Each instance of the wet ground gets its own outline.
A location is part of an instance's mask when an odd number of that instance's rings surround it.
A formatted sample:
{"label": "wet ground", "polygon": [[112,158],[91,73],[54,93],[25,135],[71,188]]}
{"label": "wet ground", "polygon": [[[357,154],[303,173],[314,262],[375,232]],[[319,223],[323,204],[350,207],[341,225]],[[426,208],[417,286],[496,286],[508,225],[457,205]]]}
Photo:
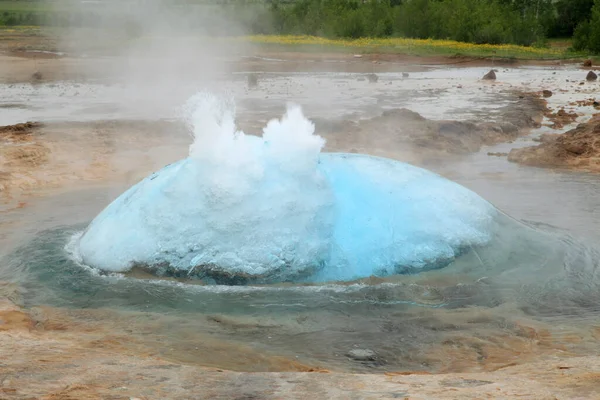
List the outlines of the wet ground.
{"label": "wet ground", "polygon": [[[407,108],[432,121],[504,122],[507,110],[522,107],[520,94],[552,89],[553,96],[546,99],[550,110],[565,109],[580,114],[576,122],[583,122],[595,112],[592,107],[568,105],[595,96],[600,84],[579,84],[584,73],[575,65],[509,68],[498,67],[498,82],[481,82],[480,77],[492,67],[440,68],[423,62],[406,76],[401,69],[377,74],[377,82],[369,82],[370,62],[359,72],[259,72],[262,61],[265,71],[271,71],[281,59],[253,60],[253,69],[258,71],[258,87],[248,88],[246,71],[166,88],[166,82],[122,84],[86,80],[3,84],[0,106],[0,126],[33,120],[46,124],[27,140],[3,142],[3,150],[40,145],[35,152],[10,160],[10,178],[5,184],[0,226],[1,280],[17,284],[13,299],[32,313],[37,331],[94,332],[97,342],[85,344],[125,354],[144,355],[179,364],[245,371],[306,371],[322,368],[340,372],[381,373],[393,371],[453,372],[490,371],[552,357],[577,356],[597,352],[598,272],[595,245],[598,238],[600,180],[595,175],[524,167],[487,153],[505,153],[514,147],[530,145],[540,133],[565,131],[548,128],[552,121],[543,120],[541,129],[523,129],[513,143],[477,144],[477,151],[458,154],[414,146],[414,141],[390,140],[395,131],[410,137],[419,126],[393,117],[379,117],[386,111]],[[414,162],[469,187],[510,216],[528,225],[503,217],[504,223],[516,232],[514,239],[504,235],[503,251],[483,253],[443,271],[386,280],[369,279],[351,284],[298,287],[283,285],[253,288],[209,287],[137,277],[103,276],[76,263],[64,247],[108,202],[141,177],[185,155],[191,139],[177,122],[178,106],[201,86],[232,92],[236,97],[241,128],[254,133],[269,119],[281,115],[287,101],[298,102],[325,132],[332,150],[359,151]],[[519,261],[496,258],[513,250],[523,256]],[[363,122],[375,133],[366,141]],[[354,132],[330,128],[341,124]]]}

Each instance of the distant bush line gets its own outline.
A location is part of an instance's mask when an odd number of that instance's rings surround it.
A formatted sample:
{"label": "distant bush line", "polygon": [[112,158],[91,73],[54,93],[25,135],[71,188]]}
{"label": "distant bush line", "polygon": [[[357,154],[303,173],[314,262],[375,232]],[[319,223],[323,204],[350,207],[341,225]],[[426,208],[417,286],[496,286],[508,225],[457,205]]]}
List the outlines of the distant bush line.
{"label": "distant bush line", "polygon": [[[192,21],[197,25],[210,26],[209,33],[228,34],[226,27],[211,25],[211,13],[232,18],[245,28],[243,32],[250,34],[275,34],[312,35],[330,38],[391,37],[447,39],[478,44],[515,44],[529,46],[544,46],[548,38],[573,38],[573,46],[575,50],[600,54],[600,0],[263,0],[230,0],[218,6],[187,0],[172,2],[179,7],[189,7],[191,11],[186,16],[197,15]],[[75,11],[0,10],[0,25],[95,26],[108,18],[101,8],[80,9]],[[112,11],[109,18],[115,23],[134,31],[137,22],[126,15]]]}

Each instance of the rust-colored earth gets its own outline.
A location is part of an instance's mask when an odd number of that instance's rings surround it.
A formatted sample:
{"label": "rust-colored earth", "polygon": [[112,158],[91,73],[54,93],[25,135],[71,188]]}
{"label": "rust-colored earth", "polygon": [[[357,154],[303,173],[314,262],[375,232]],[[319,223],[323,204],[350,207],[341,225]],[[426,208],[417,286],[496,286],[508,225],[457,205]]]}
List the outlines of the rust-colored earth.
{"label": "rust-colored earth", "polygon": [[600,115],[596,115],[589,122],[582,124],[571,130],[561,135],[547,135],[542,138],[542,143],[537,146],[518,149],[513,149],[508,156],[509,161],[537,167],[566,168],[583,171],[596,172],[600,172]]}

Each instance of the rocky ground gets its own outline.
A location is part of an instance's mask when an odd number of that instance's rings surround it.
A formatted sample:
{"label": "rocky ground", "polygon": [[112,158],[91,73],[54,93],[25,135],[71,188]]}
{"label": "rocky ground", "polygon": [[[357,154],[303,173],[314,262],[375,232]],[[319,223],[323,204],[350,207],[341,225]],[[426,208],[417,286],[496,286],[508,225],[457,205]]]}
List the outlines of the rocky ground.
{"label": "rocky ground", "polygon": [[544,135],[540,138],[541,144],[537,146],[511,150],[508,156],[508,160],[530,166],[554,168],[565,168],[596,173],[600,172],[600,115],[596,115],[589,122],[581,124],[564,134]]}
{"label": "rocky ground", "polygon": [[[477,399],[483,398],[553,400],[594,399],[600,384],[600,360],[596,357],[573,357],[560,353],[520,365],[509,363],[487,372],[433,374],[406,371],[372,375],[341,374],[307,366],[283,359],[271,359],[271,369],[279,369],[287,372],[242,373],[170,361],[143,348],[138,349],[130,343],[126,332],[71,319],[65,311],[44,307],[37,307],[27,311],[17,306],[18,294],[14,286],[2,283],[0,309],[0,399],[52,399],[56,400],[107,399],[298,399],[314,398],[323,399]],[[533,330],[530,339],[532,347],[545,338]],[[600,328],[595,337],[600,340]]]}
{"label": "rocky ground", "polygon": [[0,199],[7,201],[15,201],[35,192],[39,194],[48,189],[60,189],[76,183],[80,184],[101,183],[109,180],[113,182],[134,183],[150,170],[157,169],[185,154],[186,148],[190,141],[190,137],[180,124],[163,122],[125,121],[99,121],[95,122],[36,123],[32,122],[0,127],[0,162],[2,166],[0,173]]}
{"label": "rocky ground", "polygon": [[[429,120],[417,113],[407,109],[400,109],[385,111],[380,116],[356,122],[348,121],[342,123],[321,125],[317,120],[318,131],[324,135],[327,140],[326,150],[365,153],[399,159],[424,166],[448,156],[459,156],[479,151],[483,146],[512,141],[522,135],[529,133],[531,129],[541,126],[542,117],[547,110],[545,102],[535,94],[527,94],[513,93],[514,101],[497,112],[504,116],[500,122],[483,122],[475,120],[460,121],[444,120],[439,121]],[[400,154],[398,149],[406,150]],[[347,133],[341,136],[341,132]]]}

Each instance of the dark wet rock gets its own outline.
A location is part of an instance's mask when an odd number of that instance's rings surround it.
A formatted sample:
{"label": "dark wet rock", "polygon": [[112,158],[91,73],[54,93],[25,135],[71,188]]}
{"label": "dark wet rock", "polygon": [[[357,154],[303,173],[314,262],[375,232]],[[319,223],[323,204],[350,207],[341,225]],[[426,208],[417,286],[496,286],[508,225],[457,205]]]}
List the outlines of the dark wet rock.
{"label": "dark wet rock", "polygon": [[141,263],[134,263],[128,275],[135,277],[151,278],[153,276],[159,278],[174,279],[180,281],[200,281],[206,284],[212,284],[232,286],[242,286],[252,284],[266,284],[278,282],[288,282],[302,280],[315,273],[320,266],[319,262],[312,266],[307,266],[306,270],[294,272],[293,274],[288,273],[291,269],[288,264],[264,274],[250,274],[239,271],[230,271],[214,264],[206,264],[198,265],[188,270],[184,270],[173,267],[168,263],[165,262],[151,265]]}
{"label": "dark wet rock", "polygon": [[487,74],[484,75],[482,79],[485,80],[496,80],[497,78],[496,73],[494,70],[490,70]]}
{"label": "dark wet rock", "polygon": [[519,127],[513,123],[509,122],[502,122],[498,124],[498,126],[503,134],[517,134],[519,129]]}
{"label": "dark wet rock", "polygon": [[586,77],[586,80],[589,81],[596,81],[598,78],[597,74],[595,72],[591,71],[589,71]]}
{"label": "dark wet rock", "polygon": [[367,349],[351,349],[346,355],[350,358],[357,361],[376,361],[377,359],[377,355],[373,350]]}
{"label": "dark wet rock", "polygon": [[583,67],[592,67],[593,64],[591,59],[588,59],[583,62]]}
{"label": "dark wet rock", "polygon": [[572,153],[576,155],[581,155],[585,153],[587,149],[586,143],[582,142],[568,142],[564,144],[564,148],[567,152]]}
{"label": "dark wet rock", "polygon": [[249,88],[256,88],[258,85],[258,75],[254,73],[252,73],[247,75],[247,84]]}
{"label": "dark wet rock", "polygon": [[543,97],[547,98],[552,97],[553,94],[552,91],[548,90],[543,90],[542,94],[543,96]]}
{"label": "dark wet rock", "polygon": [[487,155],[490,156],[503,157],[508,155],[508,153],[504,152],[488,152]]}
{"label": "dark wet rock", "polygon": [[366,76],[367,80],[371,83],[375,83],[378,82],[378,75],[371,73]]}

